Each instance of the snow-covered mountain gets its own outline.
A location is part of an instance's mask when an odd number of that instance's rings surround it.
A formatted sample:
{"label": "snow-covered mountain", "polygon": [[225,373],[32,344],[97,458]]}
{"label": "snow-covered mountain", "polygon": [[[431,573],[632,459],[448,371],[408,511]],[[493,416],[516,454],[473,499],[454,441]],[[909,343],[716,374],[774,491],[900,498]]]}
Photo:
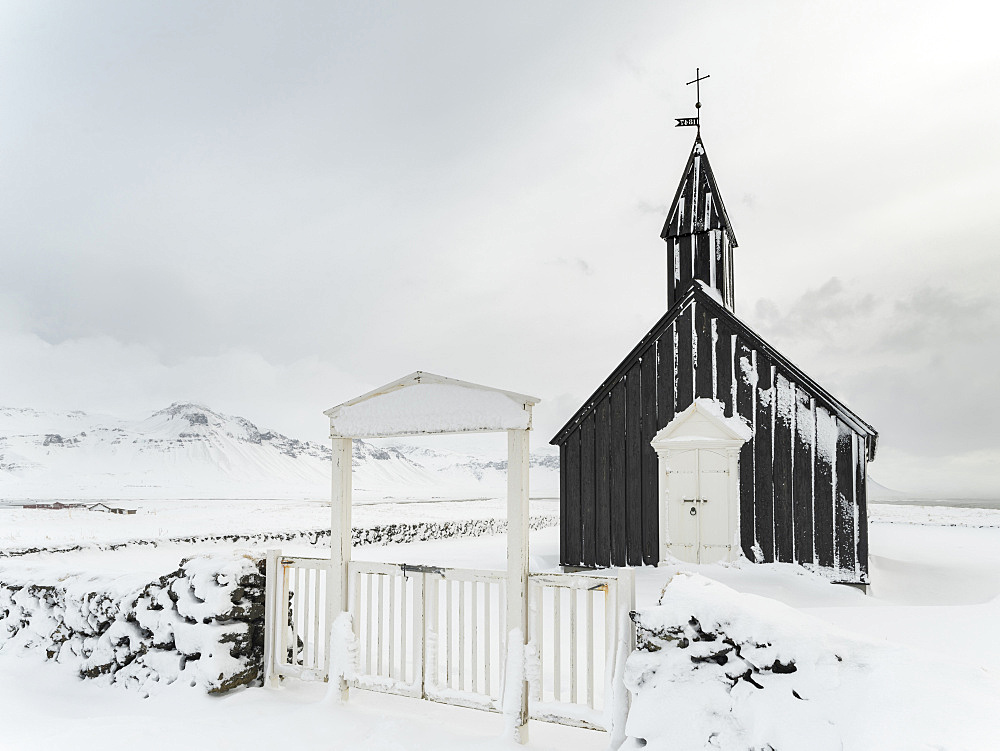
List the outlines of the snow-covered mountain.
{"label": "snow-covered mountain", "polygon": [[[245,418],[221,414],[198,404],[176,403],[136,422],[82,412],[54,413],[22,408],[0,408],[0,499],[32,499],[257,498],[327,498],[329,493],[329,447],[260,429]],[[400,444],[383,447],[355,440],[353,457],[355,497],[361,500],[380,498],[451,498],[495,496],[504,494],[506,461]],[[558,487],[558,458],[550,455],[532,456],[532,495],[556,495]]]}

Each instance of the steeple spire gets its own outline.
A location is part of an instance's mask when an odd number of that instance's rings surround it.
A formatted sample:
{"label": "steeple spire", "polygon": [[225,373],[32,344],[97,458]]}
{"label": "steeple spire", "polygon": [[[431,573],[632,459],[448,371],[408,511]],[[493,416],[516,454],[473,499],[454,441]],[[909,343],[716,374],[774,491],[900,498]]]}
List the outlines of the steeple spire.
{"label": "steeple spire", "polygon": [[701,107],[700,94],[700,81],[709,78],[711,74],[707,74],[704,77],[700,76],[700,68],[696,68],[696,78],[685,85],[691,85],[693,82],[696,86],[696,106],[697,133],[700,137],[700,111]]}
{"label": "steeple spire", "polygon": [[700,127],[660,236],[667,244],[667,303],[668,309],[695,279],[716,290],[727,308],[734,310],[732,249],[738,245],[702,141]]}

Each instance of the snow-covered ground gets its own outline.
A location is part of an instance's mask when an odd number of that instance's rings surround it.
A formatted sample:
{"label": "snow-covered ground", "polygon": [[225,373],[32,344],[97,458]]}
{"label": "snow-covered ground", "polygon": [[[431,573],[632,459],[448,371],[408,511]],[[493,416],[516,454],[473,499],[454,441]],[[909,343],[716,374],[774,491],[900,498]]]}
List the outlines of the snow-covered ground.
{"label": "snow-covered ground", "polygon": [[[643,568],[636,573],[639,608],[654,605],[665,583],[678,571],[693,571],[738,591],[771,598],[857,637],[916,650],[908,654],[928,656],[929,663],[953,666],[948,672],[912,670],[891,703],[893,713],[926,712],[931,696],[938,716],[947,721],[949,702],[966,693],[968,686],[954,684],[958,676],[980,675],[987,693],[1000,684],[1000,645],[995,628],[1000,619],[1000,511],[989,509],[952,509],[875,505],[871,517],[871,594],[831,584],[794,566],[745,564]],[[324,686],[289,683],[279,691],[249,689],[218,699],[177,685],[145,701],[124,690],[90,686],[62,666],[0,652],[0,749],[42,749],[63,745],[77,749],[175,748],[180,742],[192,748],[236,748],[274,744],[297,749],[328,748],[446,749],[506,747],[498,738],[503,720],[495,715],[357,691],[344,707],[326,698]],[[123,580],[168,571],[192,546],[174,545],[38,554],[0,561],[0,570],[19,569],[24,576],[46,578],[58,572]],[[354,552],[358,559],[503,568],[506,540],[499,536],[361,548]],[[601,733],[531,723],[531,748],[604,748],[607,739]],[[939,740],[935,748],[1000,748],[1000,722],[973,714],[972,725],[953,746]],[[557,567],[558,529],[545,529],[531,533],[531,569],[539,571]],[[498,512],[498,502],[406,505],[444,516]],[[187,506],[181,515],[185,523],[205,530],[224,520],[214,515],[200,518]],[[227,529],[258,524],[231,503]],[[20,516],[22,538],[43,535],[34,522]],[[137,515],[120,519],[146,534],[149,520]],[[396,514],[399,507],[359,507],[356,513]],[[284,549],[315,555],[325,553],[305,542]],[[1000,690],[981,698],[1000,709]],[[0,534],[10,535],[9,516],[0,521]],[[157,515],[169,515],[169,503]],[[124,527],[113,535],[130,535]]]}

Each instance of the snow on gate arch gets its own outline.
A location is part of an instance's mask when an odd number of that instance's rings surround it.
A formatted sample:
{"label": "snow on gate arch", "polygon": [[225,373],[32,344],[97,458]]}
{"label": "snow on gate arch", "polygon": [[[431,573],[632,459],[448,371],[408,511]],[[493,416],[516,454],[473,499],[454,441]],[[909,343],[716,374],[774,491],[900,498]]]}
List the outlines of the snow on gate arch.
{"label": "snow on gate arch", "polygon": [[499,432],[509,430],[527,430],[531,428],[531,410],[540,400],[534,397],[418,371],[330,409],[324,413],[330,418],[331,437],[366,438],[473,432]]}

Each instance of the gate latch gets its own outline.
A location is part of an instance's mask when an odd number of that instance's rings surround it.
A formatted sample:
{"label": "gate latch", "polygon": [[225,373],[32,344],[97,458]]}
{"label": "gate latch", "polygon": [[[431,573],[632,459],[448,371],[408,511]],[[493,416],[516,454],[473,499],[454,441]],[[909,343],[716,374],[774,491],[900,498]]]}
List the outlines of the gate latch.
{"label": "gate latch", "polygon": [[443,575],[444,571],[443,568],[421,565],[401,564],[400,568],[404,576],[407,576],[413,573],[434,574]]}

